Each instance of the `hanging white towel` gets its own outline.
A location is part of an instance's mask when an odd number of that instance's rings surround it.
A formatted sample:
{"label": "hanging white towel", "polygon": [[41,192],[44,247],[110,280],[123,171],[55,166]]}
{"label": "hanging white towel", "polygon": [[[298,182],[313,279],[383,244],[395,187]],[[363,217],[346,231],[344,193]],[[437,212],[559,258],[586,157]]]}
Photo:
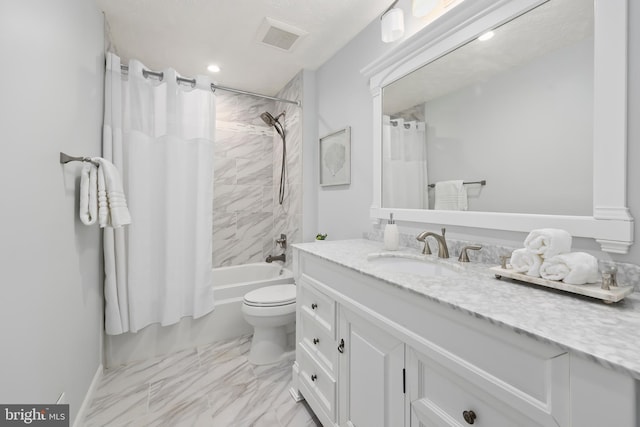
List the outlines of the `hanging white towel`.
{"label": "hanging white towel", "polygon": [[99,157],[91,159],[99,163],[97,174],[98,188],[98,221],[101,228],[107,227],[118,228],[131,223],[131,217],[128,209],[121,179],[116,167],[109,161]]}
{"label": "hanging white towel", "polygon": [[525,247],[512,252],[510,263],[513,269],[517,272],[522,273],[534,277],[540,277],[540,270],[543,260],[540,255],[530,252]]}
{"label": "hanging white towel", "polygon": [[560,254],[571,252],[572,239],[571,235],[565,230],[549,228],[532,230],[524,241],[525,248],[532,252],[540,255],[545,259],[547,259]]}
{"label": "hanging white towel", "polygon": [[86,225],[91,225],[95,223],[98,217],[97,212],[98,208],[97,193],[97,167],[91,163],[85,163],[82,169],[81,175],[80,188],[79,216],[82,223]]}
{"label": "hanging white towel", "polygon": [[451,210],[466,211],[468,208],[468,201],[466,189],[462,180],[454,180],[450,181],[443,181],[435,183],[435,201],[434,210]]}
{"label": "hanging white towel", "polygon": [[597,259],[592,255],[582,252],[574,252],[554,256],[544,261],[540,269],[540,274],[544,279],[553,280],[561,280],[566,283],[577,285],[598,282],[600,278]]}

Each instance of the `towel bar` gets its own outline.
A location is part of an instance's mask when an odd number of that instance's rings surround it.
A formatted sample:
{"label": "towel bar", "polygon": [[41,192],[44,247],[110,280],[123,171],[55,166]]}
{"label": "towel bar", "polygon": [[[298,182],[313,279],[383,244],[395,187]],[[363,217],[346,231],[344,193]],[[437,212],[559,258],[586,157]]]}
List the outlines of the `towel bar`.
{"label": "towel bar", "polygon": [[[482,181],[464,182],[462,183],[466,185],[469,184],[479,184],[483,186],[486,185],[486,180],[480,180]],[[435,184],[429,184],[428,187],[431,188],[435,188]]]}
{"label": "towel bar", "polygon": [[65,164],[74,161],[89,162],[93,164],[97,167],[99,167],[99,163],[95,161],[91,160],[93,159],[89,157],[78,157],[70,156],[62,152],[60,152],[60,162],[61,164]]}

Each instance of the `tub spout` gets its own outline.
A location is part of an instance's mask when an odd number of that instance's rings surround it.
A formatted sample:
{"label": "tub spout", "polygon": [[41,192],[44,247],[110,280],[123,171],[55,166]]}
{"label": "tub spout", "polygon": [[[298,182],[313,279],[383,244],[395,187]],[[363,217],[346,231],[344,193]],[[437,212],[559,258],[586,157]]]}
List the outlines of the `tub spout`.
{"label": "tub spout", "polygon": [[286,262],[286,257],[285,253],[282,254],[277,256],[269,255],[267,257],[265,261],[268,263],[270,263],[274,261],[279,261]]}

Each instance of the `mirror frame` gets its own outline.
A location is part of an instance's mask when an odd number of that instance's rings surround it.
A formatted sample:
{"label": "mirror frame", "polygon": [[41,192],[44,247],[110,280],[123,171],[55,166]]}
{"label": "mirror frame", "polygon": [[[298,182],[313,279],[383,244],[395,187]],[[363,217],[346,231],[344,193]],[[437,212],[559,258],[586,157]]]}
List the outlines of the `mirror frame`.
{"label": "mirror frame", "polygon": [[403,221],[524,232],[539,228],[549,227],[565,229],[575,237],[595,238],[605,252],[625,254],[633,242],[633,219],[626,204],[627,182],[627,47],[628,9],[627,0],[594,0],[594,112],[593,171],[593,216],[577,216],[461,211],[437,211],[431,210],[382,208],[382,190],[381,142],[382,136],[382,91],[385,86],[472,40],[488,30],[496,27],[547,1],[548,0],[469,0],[460,4],[401,44],[360,71],[369,78],[373,102],[373,199],[370,216],[374,224],[394,213],[396,220]]}

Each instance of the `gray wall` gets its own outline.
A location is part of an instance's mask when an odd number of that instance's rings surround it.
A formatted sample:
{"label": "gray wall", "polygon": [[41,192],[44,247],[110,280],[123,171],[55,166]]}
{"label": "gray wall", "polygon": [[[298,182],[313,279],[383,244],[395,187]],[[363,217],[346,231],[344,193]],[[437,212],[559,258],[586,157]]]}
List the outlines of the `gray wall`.
{"label": "gray wall", "polygon": [[[380,21],[376,19],[316,71],[316,99],[318,122],[318,138],[348,126],[351,127],[351,185],[324,187],[317,189],[318,223],[318,232],[327,233],[329,239],[359,238],[365,232],[370,230],[369,210],[372,198],[372,164],[373,160],[372,143],[373,138],[372,117],[372,100],[368,81],[359,71],[386,52],[392,49],[402,41],[386,44],[381,41]],[[423,25],[421,20],[411,16],[411,0],[401,0],[397,5],[405,10],[405,39],[419,30]],[[318,163],[317,152],[314,161]]]}
{"label": "gray wall", "polygon": [[[361,69],[402,41],[386,45],[380,41],[380,24],[376,19],[333,57],[317,70],[318,124],[320,135],[347,125],[352,126],[352,184],[344,188],[333,187],[318,190],[318,227],[335,239],[361,237],[362,233],[370,230],[369,209],[372,197],[372,102],[367,79],[359,73]],[[629,113],[628,118],[640,117],[640,2],[629,2]],[[632,214],[640,219],[640,170],[633,165],[640,164],[640,121],[630,119],[628,130],[628,203]],[[453,237],[497,243],[518,247],[524,239],[525,233],[499,232],[468,227],[450,227],[447,232]],[[401,0],[398,4],[405,12],[406,38],[415,33],[421,22],[411,16],[410,2]],[[640,258],[640,245],[635,244],[627,255],[612,255],[613,260],[637,263]],[[439,224],[398,224],[408,233],[423,229],[439,229]],[[599,248],[591,239],[576,239],[576,248],[592,250]],[[636,226],[636,242],[640,240],[639,232]]]}
{"label": "gray wall", "polygon": [[80,164],[63,166],[58,163],[59,150],[74,155],[99,156],[101,152],[101,136],[104,66],[103,18],[93,1],[79,0],[0,1],[0,51],[3,57],[3,68],[0,83],[0,153],[3,160],[0,175],[3,198],[0,214],[1,281],[0,294],[0,336],[3,342],[0,354],[0,403],[55,403],[61,393],[65,392],[74,418],[101,361],[103,305],[102,298],[101,243],[98,226],[83,226],[77,218],[77,198]]}

